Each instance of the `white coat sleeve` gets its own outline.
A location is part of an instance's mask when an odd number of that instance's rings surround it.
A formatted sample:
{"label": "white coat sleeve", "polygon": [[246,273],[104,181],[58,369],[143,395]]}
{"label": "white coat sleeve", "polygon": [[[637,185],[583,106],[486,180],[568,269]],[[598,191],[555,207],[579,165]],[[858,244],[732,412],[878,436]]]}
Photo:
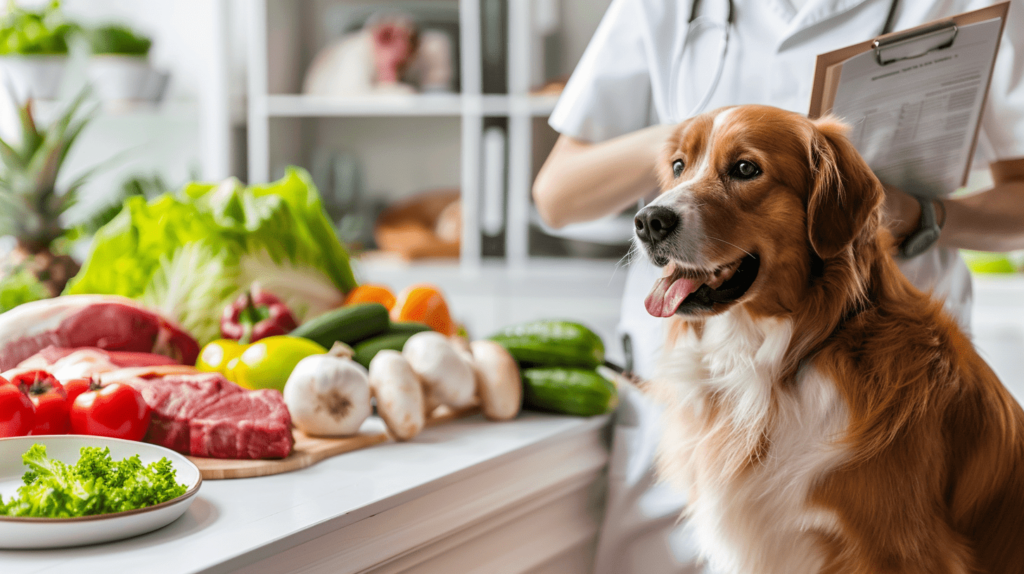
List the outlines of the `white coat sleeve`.
{"label": "white coat sleeve", "polygon": [[644,24],[640,3],[635,0],[613,0],[572,75],[549,120],[549,124],[561,134],[591,142],[601,142],[646,127],[651,124],[651,82],[644,46],[644,35],[649,33]]}
{"label": "white coat sleeve", "polygon": [[[991,85],[982,118],[982,142],[979,142],[979,154],[975,157],[989,163],[1000,160],[1024,157],[1024,0],[1012,0],[995,64]],[[994,2],[973,2],[970,9],[977,9]],[[975,168],[985,168],[987,165],[975,165]]]}

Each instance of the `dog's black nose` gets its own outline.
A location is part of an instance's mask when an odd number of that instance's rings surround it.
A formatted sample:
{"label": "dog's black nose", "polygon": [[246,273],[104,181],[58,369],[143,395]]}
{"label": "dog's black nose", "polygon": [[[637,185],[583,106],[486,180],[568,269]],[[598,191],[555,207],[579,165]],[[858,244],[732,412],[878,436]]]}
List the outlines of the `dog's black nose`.
{"label": "dog's black nose", "polygon": [[662,240],[670,234],[677,226],[679,222],[679,216],[671,209],[661,206],[649,206],[642,209],[636,216],[634,220],[636,234],[644,243],[654,243]]}

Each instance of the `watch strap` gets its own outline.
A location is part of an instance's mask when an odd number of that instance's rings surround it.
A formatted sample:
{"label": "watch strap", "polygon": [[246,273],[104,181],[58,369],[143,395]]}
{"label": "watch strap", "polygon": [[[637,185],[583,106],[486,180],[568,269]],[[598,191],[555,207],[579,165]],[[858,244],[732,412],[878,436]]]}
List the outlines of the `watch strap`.
{"label": "watch strap", "polygon": [[935,228],[939,228],[936,211],[933,201],[930,199],[914,196],[919,203],[921,208],[921,215],[918,230]]}
{"label": "watch strap", "polygon": [[921,210],[918,228],[903,240],[898,251],[902,257],[907,259],[915,257],[924,252],[937,242],[941,229],[937,217],[934,200],[916,196],[912,196],[919,202]]}

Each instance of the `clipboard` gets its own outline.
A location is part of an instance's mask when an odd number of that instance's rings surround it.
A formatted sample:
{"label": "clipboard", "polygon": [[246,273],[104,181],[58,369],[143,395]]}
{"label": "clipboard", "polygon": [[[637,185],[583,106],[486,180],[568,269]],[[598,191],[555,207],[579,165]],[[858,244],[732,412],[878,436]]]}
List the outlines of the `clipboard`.
{"label": "clipboard", "polygon": [[[838,98],[844,64],[856,58],[863,59],[865,53],[872,53],[879,77],[890,75],[901,68],[913,67],[915,63],[930,60],[925,56],[941,56],[944,50],[952,52],[961,38],[961,30],[972,25],[999,19],[998,37],[1001,38],[1010,2],[1003,2],[992,6],[931,22],[909,29],[888,34],[840,49],[819,55],[816,60],[814,79],[808,117],[815,119],[831,113]],[[984,84],[979,110],[974,121],[962,128],[970,139],[969,148],[966,158],[958,157],[964,164],[958,187],[965,185],[976,146],[984,104],[987,97],[999,43],[997,39],[988,64],[988,74],[983,79]]]}

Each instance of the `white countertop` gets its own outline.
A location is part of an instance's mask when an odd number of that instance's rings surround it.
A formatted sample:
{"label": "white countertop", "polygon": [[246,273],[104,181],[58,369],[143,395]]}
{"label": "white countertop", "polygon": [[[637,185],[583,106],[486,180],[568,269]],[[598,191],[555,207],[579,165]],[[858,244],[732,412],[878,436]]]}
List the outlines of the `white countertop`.
{"label": "white countertop", "polygon": [[[181,519],[153,533],[118,542],[81,548],[38,551],[0,551],[0,570],[5,574],[36,572],[72,572],[76,574],[124,572],[143,567],[147,573],[220,572],[243,567],[427,495],[478,474],[510,464],[532,452],[551,448],[554,443],[577,440],[585,435],[592,454],[604,449],[595,447],[608,417],[576,418],[526,412],[513,422],[494,423],[477,416],[430,428],[409,443],[388,443],[334,457],[301,471],[261,478],[205,481],[194,503]],[[603,452],[578,461],[560,454],[568,464],[598,472],[606,462]]]}

